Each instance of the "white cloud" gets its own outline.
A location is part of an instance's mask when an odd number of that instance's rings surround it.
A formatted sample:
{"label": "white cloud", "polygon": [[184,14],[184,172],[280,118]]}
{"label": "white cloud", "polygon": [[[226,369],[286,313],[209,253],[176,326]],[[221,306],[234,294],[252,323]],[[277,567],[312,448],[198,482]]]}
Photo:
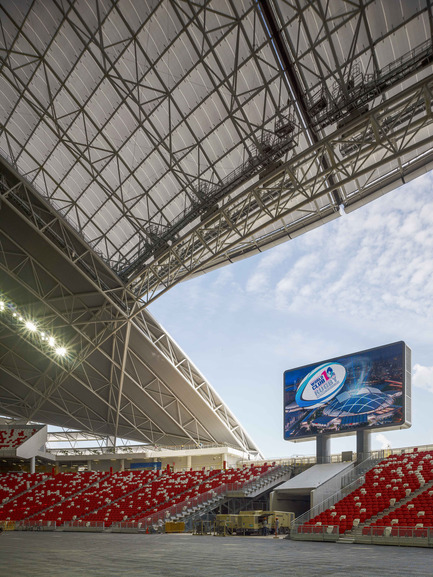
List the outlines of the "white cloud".
{"label": "white cloud", "polygon": [[248,280],[246,286],[246,290],[250,293],[259,293],[267,289],[268,289],[269,285],[270,277],[269,273],[265,271],[258,268]]}
{"label": "white cloud", "polygon": [[387,449],[391,448],[391,441],[382,433],[378,433],[374,435],[375,442],[376,441],[381,444],[381,449]]}
{"label": "white cloud", "polygon": [[213,287],[217,289],[222,288],[232,283],[234,278],[234,274],[231,268],[225,267],[217,272],[216,277],[213,282]]}
{"label": "white cloud", "polygon": [[[292,247],[292,259],[264,272],[259,265],[250,279],[252,288],[275,287],[273,293],[273,305],[275,309],[289,313],[304,311],[306,315],[325,314],[330,311],[359,321],[384,319],[381,324],[392,323],[405,327],[404,316],[413,314],[422,319],[433,318],[433,284],[429,280],[433,274],[433,227],[428,226],[433,220],[433,204],[429,200],[433,179],[431,173],[402,190],[393,192],[364,207],[289,243]],[[269,288],[268,299],[272,296]]]}
{"label": "white cloud", "polygon": [[279,330],[273,337],[269,339],[269,347],[273,352],[273,354],[283,359],[286,364],[286,369],[291,368],[312,362],[314,360],[319,360],[325,358],[329,358],[341,354],[341,344],[330,336],[328,339],[318,337],[314,338],[308,330],[292,330],[286,332]]}
{"label": "white cloud", "polygon": [[272,272],[275,268],[283,263],[288,257],[290,253],[290,245],[287,243],[274,248],[274,249],[264,254],[259,261],[258,265],[253,273],[246,282],[246,291],[249,293],[262,293],[269,290]]}
{"label": "white cloud", "polygon": [[419,364],[415,364],[413,368],[412,382],[414,387],[421,388],[433,393],[433,366],[423,366]]}

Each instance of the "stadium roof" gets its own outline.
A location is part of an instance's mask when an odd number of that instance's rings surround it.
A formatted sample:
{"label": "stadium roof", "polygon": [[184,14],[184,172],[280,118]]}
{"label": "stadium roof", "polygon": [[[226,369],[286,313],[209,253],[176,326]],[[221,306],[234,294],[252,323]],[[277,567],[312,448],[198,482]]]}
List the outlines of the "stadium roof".
{"label": "stadium roof", "polygon": [[[432,167],[432,0],[283,1],[265,0],[173,1],[0,1],[0,65],[1,259],[1,291],[22,310],[34,312],[74,350],[73,360],[56,361],[22,333],[18,340],[8,321],[1,320],[2,354],[0,409],[8,414],[72,423],[73,405],[78,402],[82,428],[128,437],[164,438],[181,443],[189,435],[215,440],[217,424],[224,422],[222,439],[254,451],[256,447],[198,371],[146,310],[146,305],[180,281],[256,253],[294,237],[358,207]],[[38,376],[30,387],[20,364],[30,359]],[[152,391],[151,375],[167,389]],[[133,421],[131,405],[145,415]],[[165,419],[153,410],[156,396]],[[63,393],[54,409],[53,394]],[[77,383],[87,381],[86,395]],[[176,426],[166,430],[165,418]],[[205,420],[211,429],[201,430]]]}

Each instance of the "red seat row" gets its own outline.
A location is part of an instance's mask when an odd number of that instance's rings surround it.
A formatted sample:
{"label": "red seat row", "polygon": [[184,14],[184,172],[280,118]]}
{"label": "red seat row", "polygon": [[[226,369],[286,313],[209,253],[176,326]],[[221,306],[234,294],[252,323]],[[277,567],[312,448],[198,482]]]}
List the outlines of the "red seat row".
{"label": "red seat row", "polygon": [[[392,455],[378,464],[366,473],[364,484],[336,503],[330,508],[311,519],[305,525],[323,525],[339,525],[340,534],[352,529],[355,524],[365,523],[373,516],[379,514],[389,507],[393,507],[413,492],[418,490],[433,479],[433,451],[416,452]],[[430,513],[433,509],[431,504],[417,499],[413,500],[414,504],[412,508],[409,504],[401,509],[401,519],[406,521],[403,514],[414,509],[409,515],[414,526],[424,522],[419,518],[425,516],[426,521],[430,523],[429,518]],[[384,522],[388,524],[393,524],[400,523],[399,514],[393,513]],[[418,503],[423,503],[424,509],[419,509]],[[419,511],[425,511],[420,516]],[[378,520],[378,526],[382,520]]]}
{"label": "red seat row", "polygon": [[123,471],[112,474],[99,472],[62,473],[52,476],[23,477],[18,491],[12,494],[9,486],[17,481],[12,474],[3,476],[0,480],[0,491],[2,486],[7,497],[0,506],[0,520],[15,520],[30,519],[43,522],[49,521],[61,524],[67,521],[104,522],[106,526],[119,521],[141,519],[174,505],[184,503],[186,508],[190,500],[199,495],[205,495],[219,487],[236,483],[242,486],[263,475],[272,467],[265,465],[260,467],[246,467],[242,469],[190,471],[179,473],[167,471]]}

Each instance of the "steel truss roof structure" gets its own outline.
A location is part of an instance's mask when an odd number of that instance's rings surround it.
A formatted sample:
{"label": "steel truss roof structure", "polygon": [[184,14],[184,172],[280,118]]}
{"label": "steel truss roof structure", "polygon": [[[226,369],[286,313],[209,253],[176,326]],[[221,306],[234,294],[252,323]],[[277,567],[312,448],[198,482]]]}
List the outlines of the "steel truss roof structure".
{"label": "steel truss roof structure", "polygon": [[72,354],[60,360],[9,315],[0,316],[0,411],[5,414],[142,442],[176,444],[193,441],[235,444],[250,453],[258,449],[201,374],[145,308],[149,303],[182,280],[257,253],[351,211],[432,167],[433,155],[432,96],[433,89],[432,0],[171,0],[135,2],[131,0],[0,0],[0,197],[0,291],[19,309],[56,333]]}

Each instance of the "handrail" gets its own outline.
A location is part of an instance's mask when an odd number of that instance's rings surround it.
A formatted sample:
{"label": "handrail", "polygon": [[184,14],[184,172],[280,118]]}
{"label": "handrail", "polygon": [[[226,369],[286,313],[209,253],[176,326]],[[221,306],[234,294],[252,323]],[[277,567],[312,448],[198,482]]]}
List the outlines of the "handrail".
{"label": "handrail", "polygon": [[120,522],[114,525],[119,527],[130,526],[136,526],[140,523],[143,526],[148,527],[159,524],[159,522],[180,514],[184,514],[187,509],[191,509],[207,503],[211,503],[223,497],[226,493],[241,490],[245,492],[250,488],[254,486],[257,481],[266,479],[272,476],[277,472],[283,473],[288,472],[288,468],[281,466],[277,466],[254,478],[247,482],[226,483],[178,504],[172,505],[156,513],[148,515],[144,514],[141,518],[135,521],[128,521]]}
{"label": "handrail", "polygon": [[293,528],[298,527],[324,511],[330,507],[364,483],[364,474],[374,466],[381,459],[370,457],[356,466],[351,472],[341,477],[341,489],[336,492],[332,495],[295,519],[292,526]]}
{"label": "handrail", "polygon": [[[182,447],[178,446],[162,445],[155,446],[149,445],[129,445],[119,446],[115,448],[111,447],[59,448],[53,448],[48,451],[52,454],[61,456],[76,455],[92,455],[96,456],[104,454],[111,454],[109,455],[132,453],[145,453],[149,451],[159,451],[164,458],[163,451],[178,451],[220,448],[231,448],[238,449],[240,448],[229,444],[210,443],[200,446],[193,444],[185,445]],[[260,466],[266,463],[270,463],[274,462],[277,464],[294,466],[295,465],[316,464],[316,456],[310,455],[299,455],[299,456],[280,458],[271,458],[256,460],[239,460],[236,466],[238,468],[244,465],[251,465]],[[409,453],[418,450],[422,451],[433,450],[433,445],[421,445],[417,447],[411,447],[390,449],[383,449],[372,451],[370,454],[376,458],[383,458],[392,454],[396,454]],[[330,462],[335,463],[343,461],[341,453],[330,455]],[[356,460],[356,452],[353,452],[353,460]]]}
{"label": "handrail", "polygon": [[[374,459],[383,459],[391,455],[399,455],[407,453],[412,453],[418,451],[433,451],[433,444],[421,445],[394,449],[390,448],[374,450],[370,452],[370,457]],[[274,462],[277,464],[284,464],[293,466],[306,465],[312,465],[317,463],[316,457],[311,455],[307,456],[298,455],[294,457],[278,458],[272,458],[257,460],[253,462],[255,466],[259,466],[266,462]],[[340,453],[330,455],[330,462],[332,463],[343,462],[342,454]],[[251,461],[242,460],[238,462],[238,466],[242,466],[244,464],[251,464]],[[356,452],[353,452],[353,457],[352,461],[356,461],[357,457]]]}
{"label": "handrail", "polygon": [[341,489],[331,496],[295,519],[293,522],[292,528],[294,529],[305,523],[317,515],[329,508],[344,497],[363,484],[364,480],[361,476],[361,478],[354,480],[352,483]]}
{"label": "handrail", "polygon": [[[220,448],[231,448],[239,450],[239,447],[231,444],[210,443],[204,444],[189,444],[181,446],[171,445],[122,445],[115,447],[82,447],[78,448],[66,447],[49,449],[50,453],[61,456],[76,455],[106,455],[143,453],[154,452],[162,453],[165,451],[173,451],[180,452],[188,450],[194,450]],[[47,444],[53,443],[56,441],[48,441]],[[250,464],[256,461],[249,461]]]}
{"label": "handrail", "polygon": [[343,475],[341,479],[341,488],[351,483],[369,470],[384,458],[383,456],[375,456],[371,455],[369,457],[357,465],[348,473]]}

